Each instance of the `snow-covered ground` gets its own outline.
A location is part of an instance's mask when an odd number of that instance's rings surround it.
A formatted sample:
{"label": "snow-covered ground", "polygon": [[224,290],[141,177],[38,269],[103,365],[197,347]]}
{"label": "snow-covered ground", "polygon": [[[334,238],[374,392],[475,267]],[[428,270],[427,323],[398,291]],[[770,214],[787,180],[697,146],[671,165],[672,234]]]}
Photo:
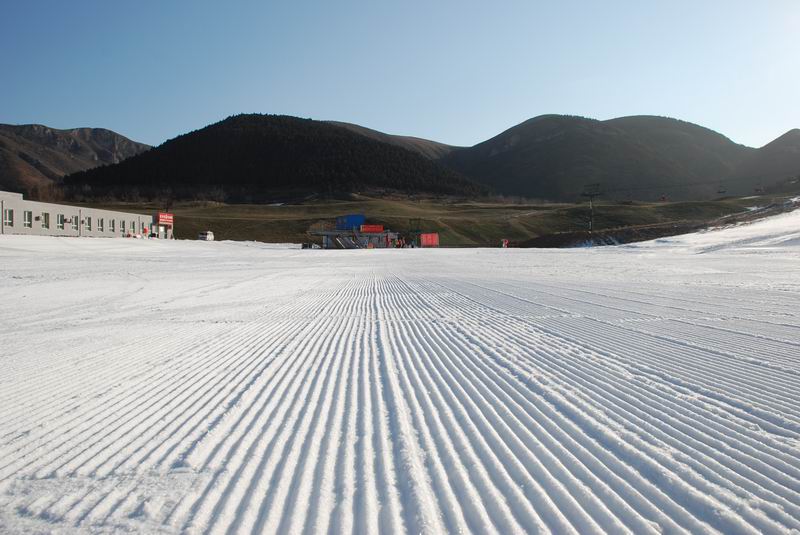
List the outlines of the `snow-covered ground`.
{"label": "snow-covered ground", "polygon": [[20,237],[0,236],[0,532],[156,532],[513,533],[787,532],[800,526],[800,211],[746,226],[622,247],[573,250],[499,250],[305,251],[254,244]]}

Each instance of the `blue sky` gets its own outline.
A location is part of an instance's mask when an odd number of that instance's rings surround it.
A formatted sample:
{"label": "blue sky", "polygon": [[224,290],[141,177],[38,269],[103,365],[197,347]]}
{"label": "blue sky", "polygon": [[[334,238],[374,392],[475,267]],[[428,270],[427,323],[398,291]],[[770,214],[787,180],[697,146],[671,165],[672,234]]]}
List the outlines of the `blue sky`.
{"label": "blue sky", "polygon": [[183,0],[122,2],[86,0],[60,1],[4,1],[0,22],[0,123],[43,123],[58,128],[98,125],[152,145],[240,112],[276,113],[353,122],[391,133],[414,135],[457,145],[472,145],[528,118],[545,113],[564,113],[604,119],[626,115],[649,114],[676,117],[715,129],[740,143],[758,147],[800,124],[800,4],[797,0],[605,1],[381,1],[292,2]]}

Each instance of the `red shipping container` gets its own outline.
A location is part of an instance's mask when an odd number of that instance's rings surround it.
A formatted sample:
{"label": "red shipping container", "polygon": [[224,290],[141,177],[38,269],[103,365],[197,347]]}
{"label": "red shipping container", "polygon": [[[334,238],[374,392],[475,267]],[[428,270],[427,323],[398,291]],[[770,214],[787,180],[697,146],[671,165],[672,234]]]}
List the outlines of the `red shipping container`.
{"label": "red shipping container", "polygon": [[421,247],[439,247],[439,237],[438,233],[421,233],[420,236],[420,243]]}
{"label": "red shipping container", "polygon": [[384,231],[384,226],[377,224],[362,224],[360,227],[360,232],[365,233],[380,233]]}

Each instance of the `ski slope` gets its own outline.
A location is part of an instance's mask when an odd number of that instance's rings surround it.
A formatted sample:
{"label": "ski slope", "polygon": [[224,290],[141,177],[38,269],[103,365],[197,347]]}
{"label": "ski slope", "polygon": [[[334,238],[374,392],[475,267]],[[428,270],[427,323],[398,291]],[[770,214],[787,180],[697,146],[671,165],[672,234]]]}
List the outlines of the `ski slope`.
{"label": "ski slope", "polygon": [[0,532],[293,533],[786,533],[800,529],[800,211],[748,225],[622,247],[570,250],[469,250],[305,251],[248,244],[0,236]]}

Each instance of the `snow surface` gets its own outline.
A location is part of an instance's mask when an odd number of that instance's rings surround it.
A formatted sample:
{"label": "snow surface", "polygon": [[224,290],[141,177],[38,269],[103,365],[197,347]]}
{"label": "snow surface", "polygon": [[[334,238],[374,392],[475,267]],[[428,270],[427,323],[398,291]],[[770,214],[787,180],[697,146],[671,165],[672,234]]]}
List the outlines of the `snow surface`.
{"label": "snow surface", "polygon": [[629,246],[573,250],[475,250],[306,251],[229,242],[181,242],[3,236],[0,245],[0,532],[305,532],[656,533],[788,533],[800,524],[800,211],[749,225]]}

